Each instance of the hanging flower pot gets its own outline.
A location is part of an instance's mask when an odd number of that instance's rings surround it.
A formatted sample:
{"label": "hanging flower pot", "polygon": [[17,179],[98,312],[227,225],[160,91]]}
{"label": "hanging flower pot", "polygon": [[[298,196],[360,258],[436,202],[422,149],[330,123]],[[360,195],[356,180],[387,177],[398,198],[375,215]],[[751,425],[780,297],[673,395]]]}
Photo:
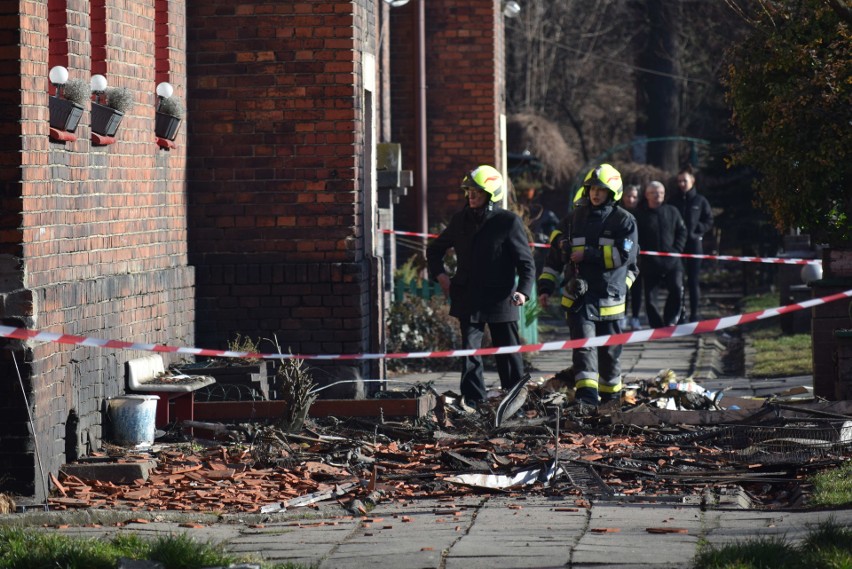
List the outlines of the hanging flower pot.
{"label": "hanging flower pot", "polygon": [[49,123],[52,128],[73,133],[76,129],[83,114],[84,107],[70,100],[53,96],[49,98]]}
{"label": "hanging flower pot", "polygon": [[155,133],[157,137],[171,141],[176,138],[178,129],[185,111],[181,101],[178,97],[170,96],[167,97],[161,96],[155,115]]}
{"label": "hanging flower pot", "polygon": [[93,132],[101,135],[113,137],[116,133],[124,115],[124,113],[118,110],[98,103],[93,101],[91,105],[91,127]]}
{"label": "hanging flower pot", "polygon": [[163,138],[169,140],[175,140],[181,121],[178,117],[157,111],[155,114],[155,133],[157,137]]}

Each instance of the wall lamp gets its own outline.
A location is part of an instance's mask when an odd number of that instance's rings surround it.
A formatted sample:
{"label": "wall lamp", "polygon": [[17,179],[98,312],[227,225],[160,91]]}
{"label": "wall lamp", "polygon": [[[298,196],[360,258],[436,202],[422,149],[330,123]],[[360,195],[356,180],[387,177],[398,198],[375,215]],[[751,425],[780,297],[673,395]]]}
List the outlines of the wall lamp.
{"label": "wall lamp", "polygon": [[108,84],[107,80],[104,76],[99,74],[96,74],[91,77],[90,82],[91,91],[95,94],[97,104],[101,104],[101,98],[107,88]]}
{"label": "wall lamp", "polygon": [[159,111],[162,104],[163,100],[171,97],[174,91],[173,87],[170,83],[166,82],[162,82],[157,85],[156,89],[156,93],[158,97],[157,111]]}
{"label": "wall lamp", "polygon": [[405,5],[410,1],[408,0],[384,0],[384,2],[393,8],[400,7]]}
{"label": "wall lamp", "polygon": [[59,96],[64,85],[68,82],[69,74],[68,70],[63,66],[55,66],[49,70],[49,81],[55,86],[56,90],[55,96]]}
{"label": "wall lamp", "polygon": [[513,0],[509,0],[504,3],[503,10],[503,15],[508,18],[514,18],[520,15],[521,10],[521,6],[517,1]]}

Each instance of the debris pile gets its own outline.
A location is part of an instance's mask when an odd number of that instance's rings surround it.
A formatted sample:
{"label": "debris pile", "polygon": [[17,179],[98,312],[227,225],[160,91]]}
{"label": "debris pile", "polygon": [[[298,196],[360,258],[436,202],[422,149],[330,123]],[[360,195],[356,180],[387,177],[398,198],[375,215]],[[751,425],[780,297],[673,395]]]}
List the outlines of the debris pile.
{"label": "debris pile", "polygon": [[[475,492],[518,492],[617,500],[707,500],[708,492],[745,491],[755,507],[789,506],[802,496],[801,481],[808,475],[852,457],[852,418],[849,403],[794,405],[735,399],[739,412],[723,409],[724,399],[691,381],[679,381],[665,370],[650,382],[629,386],[621,403],[612,403],[587,413],[573,404],[568,381],[529,381],[520,398],[502,394],[474,408],[463,405],[460,397],[451,392],[434,395],[435,407],[426,417],[339,417],[305,418],[301,412],[278,423],[227,425],[194,423],[196,438],[194,442],[153,447],[158,464],[148,478],[125,485],[64,475],[54,481],[55,495],[49,499],[51,508],[113,508],[133,510],[177,510],[201,512],[275,512],[332,501],[351,508],[370,501],[463,495]],[[149,459],[151,454],[126,449],[120,460]],[[412,396],[431,388],[418,385],[412,391]],[[295,433],[282,428],[296,423]]]}

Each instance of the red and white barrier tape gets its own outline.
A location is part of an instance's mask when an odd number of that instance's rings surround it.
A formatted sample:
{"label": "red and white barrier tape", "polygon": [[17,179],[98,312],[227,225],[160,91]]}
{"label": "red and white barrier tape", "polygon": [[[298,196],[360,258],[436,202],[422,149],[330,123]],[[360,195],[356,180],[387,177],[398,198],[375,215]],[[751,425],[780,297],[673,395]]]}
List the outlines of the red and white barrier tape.
{"label": "red and white barrier tape", "polygon": [[229,351],[150,344],[141,344],[10,327],[0,325],[0,337],[105,348],[112,348],[218,357],[268,359],[348,360],[431,358],[439,358],[564,350],[576,348],[637,343],[718,331],[726,328],[774,317],[784,314],[852,297],[852,289],[847,291],[788,305],[750,313],[655,329],[648,329],[611,335],[598,336],[593,338],[494,348],[403,353],[341,354],[329,355],[271,354]]}
{"label": "red and white barrier tape", "polygon": [[[384,229],[380,232],[387,234],[391,234],[400,235],[421,237],[434,238],[438,236],[437,234],[423,233],[412,232]],[[533,247],[549,248],[551,246],[546,243],[540,243],[530,242],[529,245]]]}
{"label": "red and white barrier tape", "polygon": [[[778,264],[804,265],[813,264],[821,264],[822,260],[816,259],[788,258],[744,256],[717,255],[705,254],[693,254],[669,252],[650,251],[640,250],[640,254],[644,255],[689,258],[707,259],[725,261],[733,261],[759,263]],[[420,233],[400,231],[384,229],[382,233],[432,238],[437,237],[437,234]],[[534,243],[529,244],[533,247],[550,248],[550,244]]]}
{"label": "red and white barrier tape", "polygon": [[692,254],[668,252],[648,251],[640,250],[640,254],[655,256],[662,256],[690,258],[708,259],[726,261],[735,261],[759,263],[782,264],[802,265],[815,264],[821,264],[822,260],[816,259],[784,258],[770,257],[735,256],[725,255],[696,254]]}

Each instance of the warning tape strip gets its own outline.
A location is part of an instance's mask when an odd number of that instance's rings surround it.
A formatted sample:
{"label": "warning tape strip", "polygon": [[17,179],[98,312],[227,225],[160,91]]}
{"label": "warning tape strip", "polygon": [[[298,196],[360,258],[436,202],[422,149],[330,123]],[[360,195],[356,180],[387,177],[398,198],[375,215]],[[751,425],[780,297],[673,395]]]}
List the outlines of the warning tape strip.
{"label": "warning tape strip", "polygon": [[0,326],[0,337],[34,341],[49,342],[104,348],[110,348],[216,357],[266,359],[344,360],[406,359],[417,358],[441,358],[564,350],[577,348],[639,343],[712,332],[836,301],[845,298],[852,298],[852,289],[843,292],[788,305],[750,313],[661,328],[642,330],[582,339],[515,346],[445,351],[319,355],[287,354],[270,354],[169,346],[156,344],[141,344],[4,326]]}
{"label": "warning tape strip", "polygon": [[822,260],[814,259],[787,258],[767,257],[737,256],[721,255],[699,254],[693,254],[666,252],[640,250],[640,254],[655,256],[661,256],[690,258],[709,259],[727,261],[734,261],[779,264],[803,265],[816,264],[822,264]]}
{"label": "warning tape strip", "polygon": [[[437,234],[426,233],[422,233],[403,231],[384,229],[380,231],[386,234],[390,234],[410,236],[421,237],[434,238],[438,236]],[[548,248],[551,246],[546,243],[542,243],[530,242],[529,245],[533,247]]]}
{"label": "warning tape strip", "polygon": [[[742,256],[719,255],[703,254],[693,254],[669,252],[650,251],[640,250],[640,254],[654,256],[660,256],[717,260],[775,264],[803,265],[814,264],[822,264],[822,260],[816,259],[788,258],[768,257]],[[384,229],[382,233],[433,238],[438,236],[435,234],[410,232]],[[550,248],[550,244],[534,243],[530,243],[530,246],[535,247]]]}

